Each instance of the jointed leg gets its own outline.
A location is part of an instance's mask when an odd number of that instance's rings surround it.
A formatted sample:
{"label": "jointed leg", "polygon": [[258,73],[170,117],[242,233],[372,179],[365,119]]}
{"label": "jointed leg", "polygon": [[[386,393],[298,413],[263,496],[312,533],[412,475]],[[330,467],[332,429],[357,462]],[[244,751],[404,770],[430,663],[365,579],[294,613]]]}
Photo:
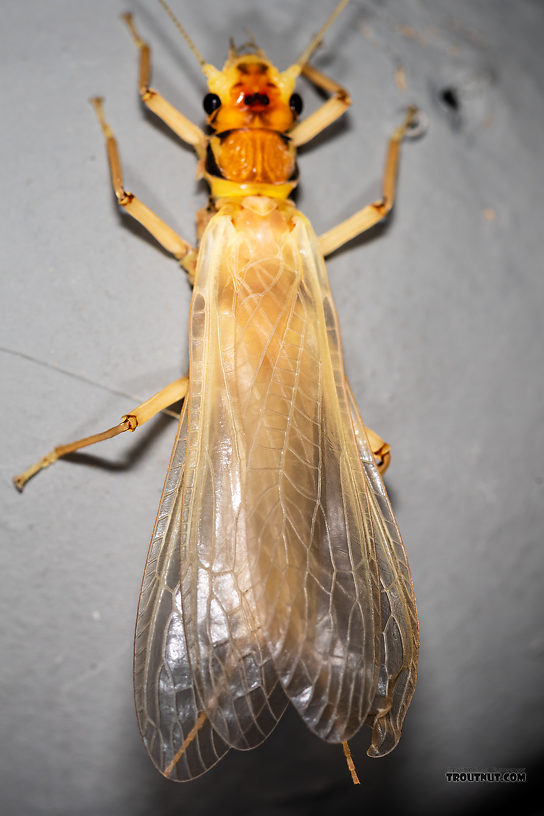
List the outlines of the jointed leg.
{"label": "jointed leg", "polygon": [[340,85],[307,63],[302,70],[302,74],[308,78],[317,87],[334,95],[312,114],[298,124],[290,131],[289,135],[296,147],[308,142],[343,114],[351,104],[351,99],[348,92]]}
{"label": "jointed leg", "polygon": [[366,435],[379,472],[383,475],[389,466],[391,459],[390,445],[380,438],[373,430],[366,426],[365,427]]}
{"label": "jointed leg", "polygon": [[159,93],[149,86],[150,78],[150,47],[140,37],[134,24],[132,14],[126,12],[122,16],[128,26],[134,41],[140,52],[139,81],[139,92],[142,100],[146,106],[169,126],[183,141],[194,146],[200,158],[204,154],[206,139],[204,132],[175,108]]}
{"label": "jointed leg", "polygon": [[127,414],[123,416],[121,423],[105,431],[55,448],[24,472],[13,479],[14,483],[18,490],[22,491],[27,481],[38,472],[52,464],[60,458],[88,446],[113,437],[125,431],[133,431],[161,411],[186,396],[189,380],[187,376],[173,382]]}
{"label": "jointed leg", "polygon": [[348,742],[346,741],[342,743],[343,750],[347,765],[351,775],[354,784],[360,784],[360,781],[358,777],[351,753]]}
{"label": "jointed leg", "polygon": [[120,159],[116,140],[110,127],[106,121],[103,113],[102,104],[103,100],[99,98],[92,98],[92,103],[95,108],[106,142],[112,182],[115,194],[120,206],[147,229],[164,248],[174,256],[188,273],[192,284],[196,265],[197,251],[186,242],[161,219],[135,196],[124,189]]}
{"label": "jointed leg", "polygon": [[343,222],[319,237],[319,244],[322,255],[326,256],[347,242],[370,228],[382,220],[389,213],[393,206],[395,198],[397,173],[399,160],[400,144],[407,133],[417,123],[418,110],[414,107],[409,107],[404,123],[395,131],[389,142],[382,188],[383,196],[381,200],[368,205]]}

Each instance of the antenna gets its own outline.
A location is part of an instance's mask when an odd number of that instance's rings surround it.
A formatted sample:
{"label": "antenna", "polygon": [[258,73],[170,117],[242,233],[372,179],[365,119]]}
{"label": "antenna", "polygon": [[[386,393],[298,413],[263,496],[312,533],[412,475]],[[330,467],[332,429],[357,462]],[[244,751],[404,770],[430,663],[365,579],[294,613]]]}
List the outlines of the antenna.
{"label": "antenna", "polygon": [[[349,0],[341,0],[335,9],[320,30],[313,38],[310,43],[297,59],[294,64],[299,66],[302,69],[315,49],[321,44],[324,34],[338,16],[348,4]],[[162,0],[158,1],[162,3]]]}
{"label": "antenna", "polygon": [[191,51],[196,58],[203,70],[207,63],[196,47],[183,27],[171,9],[165,1],[166,0],[157,0],[166,12],[182,36],[185,40]]}

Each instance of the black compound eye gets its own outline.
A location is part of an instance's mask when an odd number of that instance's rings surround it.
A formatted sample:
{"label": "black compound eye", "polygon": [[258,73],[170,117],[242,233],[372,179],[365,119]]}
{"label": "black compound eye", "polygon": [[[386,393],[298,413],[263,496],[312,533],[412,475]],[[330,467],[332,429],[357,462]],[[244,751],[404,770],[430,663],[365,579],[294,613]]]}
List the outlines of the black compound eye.
{"label": "black compound eye", "polygon": [[290,108],[297,117],[302,112],[303,106],[303,101],[301,97],[298,93],[293,93],[290,98],[289,103]]}
{"label": "black compound eye", "polygon": [[220,97],[216,94],[212,93],[207,93],[203,99],[203,107],[205,112],[210,115],[221,106],[221,101]]}

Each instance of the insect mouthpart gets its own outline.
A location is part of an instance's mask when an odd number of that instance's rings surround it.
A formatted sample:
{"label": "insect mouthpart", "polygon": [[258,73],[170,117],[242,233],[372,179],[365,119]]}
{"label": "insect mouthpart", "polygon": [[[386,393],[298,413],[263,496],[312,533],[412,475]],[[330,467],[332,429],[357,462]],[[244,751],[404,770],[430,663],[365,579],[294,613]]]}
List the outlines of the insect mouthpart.
{"label": "insect mouthpart", "polygon": [[266,107],[270,104],[270,98],[265,94],[255,93],[253,94],[249,94],[244,97],[244,102],[246,106],[253,107],[257,107],[261,108]]}

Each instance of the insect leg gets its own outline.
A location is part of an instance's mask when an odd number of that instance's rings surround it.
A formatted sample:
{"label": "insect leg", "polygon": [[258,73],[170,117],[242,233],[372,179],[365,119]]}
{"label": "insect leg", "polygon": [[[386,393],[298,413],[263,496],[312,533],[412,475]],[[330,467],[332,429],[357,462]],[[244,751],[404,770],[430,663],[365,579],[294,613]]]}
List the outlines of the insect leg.
{"label": "insect leg", "polygon": [[346,740],[342,745],[347,765],[352,777],[353,784],[360,784],[360,783],[352,757],[348,742]]}
{"label": "insect leg", "polygon": [[400,149],[400,145],[406,134],[418,123],[418,109],[412,106],[408,108],[404,122],[393,134],[389,142],[382,185],[382,199],[370,204],[319,237],[319,247],[324,257],[328,255],[344,244],[373,226],[385,218],[392,208],[395,200],[396,186]]}
{"label": "insect leg", "polygon": [[122,170],[117,143],[112,130],[105,119],[102,106],[103,100],[95,96],[91,101],[96,111],[106,142],[112,182],[115,194],[119,205],[150,232],[161,245],[177,259],[180,264],[188,273],[190,282],[193,283],[197,252],[191,245],[186,242],[160,218],[135,196],[126,190],[123,185]]}
{"label": "insect leg", "polygon": [[373,430],[366,426],[365,427],[366,435],[379,472],[383,475],[389,466],[391,459],[390,445],[379,437]]}
{"label": "insect leg", "polygon": [[182,114],[158,92],[149,86],[150,78],[150,47],[139,36],[133,20],[132,14],[126,13],[121,16],[127,24],[133,39],[140,52],[139,79],[139,93],[144,104],[161,119],[185,142],[194,146],[199,157],[203,155],[206,143],[206,138],[204,133],[201,129]]}
{"label": "insect leg", "polygon": [[27,481],[38,472],[52,464],[60,458],[88,446],[113,437],[125,431],[133,431],[151,418],[156,414],[186,396],[189,379],[187,376],[173,382],[125,415],[123,417],[121,423],[105,431],[64,445],[58,446],[21,474],[13,478],[17,490],[22,491]]}
{"label": "insect leg", "polygon": [[298,124],[290,131],[289,135],[296,147],[308,142],[343,114],[351,104],[350,94],[339,84],[308,64],[302,68],[302,74],[308,78],[312,83],[322,90],[335,95],[329,99],[319,108]]}

